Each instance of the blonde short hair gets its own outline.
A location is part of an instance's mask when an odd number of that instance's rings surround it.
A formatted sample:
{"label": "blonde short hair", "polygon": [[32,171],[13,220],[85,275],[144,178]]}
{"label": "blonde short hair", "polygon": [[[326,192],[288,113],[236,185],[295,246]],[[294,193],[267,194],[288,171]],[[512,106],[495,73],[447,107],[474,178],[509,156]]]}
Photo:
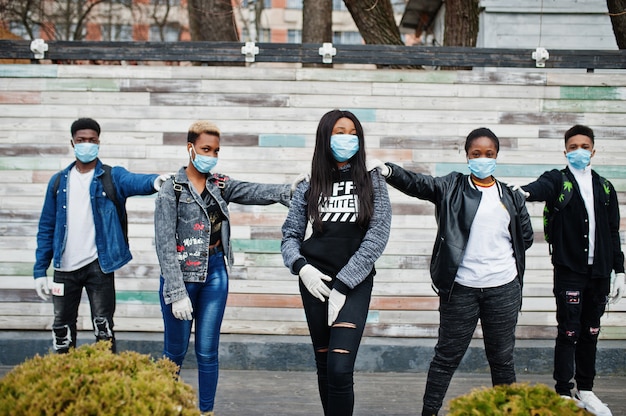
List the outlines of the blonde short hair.
{"label": "blonde short hair", "polygon": [[194,122],[189,128],[188,133],[188,142],[195,142],[197,137],[204,133],[214,135],[220,139],[221,133],[218,127],[213,123],[209,121],[203,120]]}

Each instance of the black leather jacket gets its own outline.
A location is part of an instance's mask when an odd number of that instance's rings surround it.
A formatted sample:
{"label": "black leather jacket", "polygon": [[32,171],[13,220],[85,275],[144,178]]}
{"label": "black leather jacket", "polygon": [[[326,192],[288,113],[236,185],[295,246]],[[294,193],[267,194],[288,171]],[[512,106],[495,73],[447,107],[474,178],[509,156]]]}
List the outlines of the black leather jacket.
{"label": "black leather jacket", "polygon": [[[482,194],[472,182],[469,176],[456,172],[440,177],[434,177],[409,171],[391,163],[386,163],[391,169],[391,173],[387,180],[389,184],[408,195],[432,202],[435,206],[438,229],[430,264],[430,272],[434,288],[440,296],[449,296],[452,291],[457,271],[462,259],[469,236],[470,228],[476,214]],[[502,202],[512,219],[509,227],[520,284],[522,286],[525,267],[525,250],[533,244],[533,231],[529,215],[525,206],[525,199],[519,192],[515,192],[497,180]]]}

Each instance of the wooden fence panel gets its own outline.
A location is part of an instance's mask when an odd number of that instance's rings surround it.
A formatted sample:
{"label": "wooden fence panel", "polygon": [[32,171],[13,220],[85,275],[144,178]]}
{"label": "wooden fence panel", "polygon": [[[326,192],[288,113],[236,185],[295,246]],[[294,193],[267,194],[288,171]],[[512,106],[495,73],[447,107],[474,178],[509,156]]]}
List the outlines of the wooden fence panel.
{"label": "wooden fence panel", "polygon": [[[102,126],[101,159],[107,163],[123,165],[136,172],[172,172],[188,162],[184,148],[187,126],[199,119],[211,119],[223,131],[222,149],[216,170],[240,179],[288,184],[298,173],[309,171],[317,122],[324,113],[336,107],[352,110],[364,124],[368,156],[395,162],[420,172],[441,176],[453,170],[467,171],[462,143],[470,129],[489,126],[503,141],[496,176],[517,183],[529,182],[547,169],[564,166],[562,133],[574,123],[588,124],[596,130],[596,153],[593,166],[615,184],[623,212],[626,205],[626,121],[625,112],[626,74],[494,71],[426,71],[310,68],[56,65],[0,65],[0,329],[50,329],[52,321],[52,305],[36,298],[32,276],[37,225],[48,178],[73,160],[68,127],[78,117],[95,117]],[[249,207],[231,204],[235,263],[231,269],[230,293],[223,331],[246,334],[307,334],[296,278],[283,266],[280,251],[280,228],[287,212],[283,206]],[[433,206],[390,189],[393,212],[391,239],[379,262],[367,330],[369,336],[410,337],[437,337],[437,299],[430,286],[428,265],[436,230]],[[134,260],[116,273],[117,299],[116,330],[162,332],[158,295],[159,269],[154,247],[154,196],[129,198],[129,237]],[[529,203],[536,239],[528,254],[523,306],[518,333],[521,338],[554,338],[554,302],[551,290],[551,266],[546,244],[542,241],[541,204]],[[626,302],[611,307],[603,322],[602,338],[626,340]],[[86,302],[81,307],[80,329],[91,329]],[[622,219],[622,241],[625,235],[626,220]]]}

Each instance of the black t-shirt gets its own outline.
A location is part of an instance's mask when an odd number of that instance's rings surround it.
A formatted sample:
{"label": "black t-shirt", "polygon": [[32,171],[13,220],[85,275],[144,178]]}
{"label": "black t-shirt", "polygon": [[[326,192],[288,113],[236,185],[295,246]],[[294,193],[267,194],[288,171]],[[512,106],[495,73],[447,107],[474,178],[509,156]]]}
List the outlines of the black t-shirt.
{"label": "black t-shirt", "polygon": [[207,212],[211,225],[211,233],[209,245],[213,245],[219,241],[221,237],[221,232],[222,220],[225,219],[223,214],[217,202],[211,195],[206,188],[205,188],[201,196],[205,204],[205,208]]}

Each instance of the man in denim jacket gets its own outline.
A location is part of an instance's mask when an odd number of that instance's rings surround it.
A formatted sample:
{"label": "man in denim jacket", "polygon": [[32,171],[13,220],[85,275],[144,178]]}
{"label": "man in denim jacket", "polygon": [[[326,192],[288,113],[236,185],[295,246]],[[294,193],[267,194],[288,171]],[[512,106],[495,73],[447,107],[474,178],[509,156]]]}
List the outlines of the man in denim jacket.
{"label": "man in denim jacket", "polygon": [[[113,318],[115,307],[114,271],[128,263],[132,258],[114,199],[123,207],[127,198],[136,195],[148,195],[156,192],[168,175],[131,173],[119,165],[109,169],[116,194],[115,198],[107,196],[102,179],[105,173],[102,162],[98,159],[100,126],[94,119],[80,118],[71,125],[71,143],[77,160],[52,177],[49,182],[39,224],[34,275],[37,294],[44,300],[48,300],[48,296],[52,291],[54,308],[53,347],[57,353],[65,353],[76,344],[78,310],[83,288],[87,291],[90,302],[91,314],[96,340],[110,340],[115,352],[115,339],[113,329]],[[53,283],[49,289],[46,273],[51,261],[54,269]],[[126,217],[125,207],[121,216]]]}

